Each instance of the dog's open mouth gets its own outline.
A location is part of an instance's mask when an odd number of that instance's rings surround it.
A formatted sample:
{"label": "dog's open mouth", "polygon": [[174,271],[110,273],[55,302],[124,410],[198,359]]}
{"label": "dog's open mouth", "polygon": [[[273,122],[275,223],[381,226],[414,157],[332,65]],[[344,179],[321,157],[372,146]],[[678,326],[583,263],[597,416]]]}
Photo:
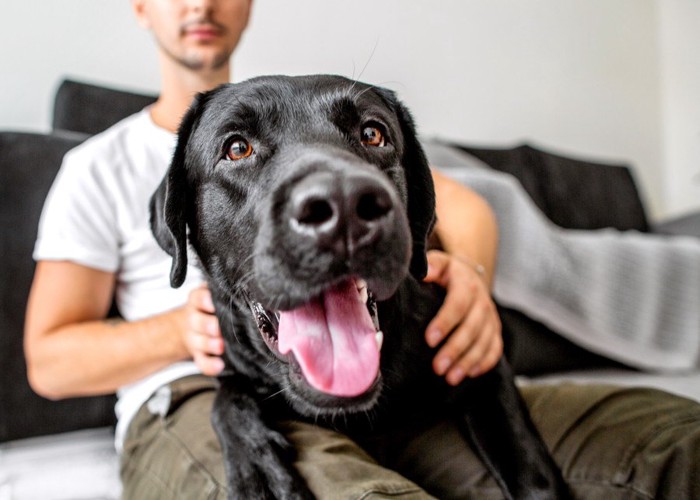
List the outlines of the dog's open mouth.
{"label": "dog's open mouth", "polygon": [[259,330],[268,347],[277,355],[298,365],[304,378],[310,386],[324,393],[342,397],[355,397],[367,391],[377,379],[379,372],[379,353],[383,338],[378,322],[376,303],[365,281],[358,279],[348,279],[327,289],[323,294],[292,310],[271,312],[257,302],[249,301]]}

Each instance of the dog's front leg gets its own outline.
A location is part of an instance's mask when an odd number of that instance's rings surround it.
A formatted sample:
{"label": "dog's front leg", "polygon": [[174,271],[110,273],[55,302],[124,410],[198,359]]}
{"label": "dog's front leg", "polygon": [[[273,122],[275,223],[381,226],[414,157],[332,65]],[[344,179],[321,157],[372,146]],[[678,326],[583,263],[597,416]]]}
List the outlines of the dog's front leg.
{"label": "dog's front leg", "polygon": [[229,499],[309,499],[314,498],[306,484],[293,465],[295,451],[284,436],[276,430],[269,427],[263,418],[260,407],[252,396],[245,392],[245,384],[241,384],[231,378],[223,378],[212,411],[212,421],[222,446],[229,491],[228,495]]}
{"label": "dog's front leg", "polygon": [[530,418],[528,410],[515,384],[510,367],[503,358],[492,371],[478,378],[467,382],[468,397],[461,397],[461,423],[468,439],[476,452],[497,481],[507,499],[550,500],[562,500],[570,498],[570,494],[559,470]]}

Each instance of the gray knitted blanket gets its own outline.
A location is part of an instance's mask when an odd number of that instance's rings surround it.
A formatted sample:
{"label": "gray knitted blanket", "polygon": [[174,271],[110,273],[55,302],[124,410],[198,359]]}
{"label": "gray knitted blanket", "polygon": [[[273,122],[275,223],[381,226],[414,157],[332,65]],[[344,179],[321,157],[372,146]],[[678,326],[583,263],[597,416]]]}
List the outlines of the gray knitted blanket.
{"label": "gray knitted blanket", "polygon": [[674,237],[608,229],[591,231],[567,230],[554,225],[542,214],[515,178],[491,169],[477,159],[458,150],[426,141],[425,148],[432,166],[475,190],[491,204],[498,218],[500,241],[493,296],[500,304],[520,311],[582,347],[637,368],[660,371],[692,370],[700,366],[700,239],[689,237]]}

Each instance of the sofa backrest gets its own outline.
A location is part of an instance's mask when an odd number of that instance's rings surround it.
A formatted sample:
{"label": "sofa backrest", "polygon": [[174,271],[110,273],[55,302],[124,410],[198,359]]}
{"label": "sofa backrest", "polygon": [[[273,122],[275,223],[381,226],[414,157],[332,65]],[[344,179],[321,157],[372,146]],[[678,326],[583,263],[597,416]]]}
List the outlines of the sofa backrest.
{"label": "sofa backrest", "polygon": [[609,164],[552,153],[528,144],[524,144],[509,148],[481,148],[468,145],[458,144],[458,148],[476,157],[494,169],[511,174],[518,179],[535,203],[550,220],[561,227],[572,229],[590,229],[613,228],[625,230],[649,231],[649,223],[642,198],[629,166],[622,164]]}
{"label": "sofa backrest", "polygon": [[570,229],[600,229],[608,227],[622,230],[633,229],[640,231],[649,231],[649,223],[640,193],[629,166],[622,164],[607,164],[567,155],[555,154],[527,144],[523,144],[510,148],[482,148],[465,145],[456,145],[459,149],[476,157],[493,168],[510,174],[518,179],[538,207],[555,224]]}
{"label": "sofa backrest", "polygon": [[3,379],[0,383],[0,442],[16,439],[114,424],[114,396],[69,399],[61,401],[49,401],[35,394],[28,385],[23,349],[24,313],[34,270],[32,255],[40,215],[46,195],[61,163],[64,153],[84,140],[85,136],[57,134],[51,135],[9,132],[0,132],[0,239],[2,262],[0,266],[0,368]]}
{"label": "sofa backrest", "polygon": [[66,79],[61,82],[56,92],[54,103],[52,126],[54,130],[66,130],[91,135],[101,132],[122,119],[141,110],[156,101],[156,96],[142,94]]}

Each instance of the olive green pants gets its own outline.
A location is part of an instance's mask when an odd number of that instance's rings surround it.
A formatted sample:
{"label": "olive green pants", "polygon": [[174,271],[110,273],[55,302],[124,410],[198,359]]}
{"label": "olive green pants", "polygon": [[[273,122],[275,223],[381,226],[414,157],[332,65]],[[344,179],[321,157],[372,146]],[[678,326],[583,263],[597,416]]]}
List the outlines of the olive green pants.
{"label": "olive green pants", "polygon": [[[700,404],[651,389],[628,389],[606,386],[567,385],[528,386],[521,389],[535,423],[560,467],[576,499],[700,499]],[[283,422],[279,426],[298,451],[296,466],[318,499],[362,499],[399,498],[403,499],[448,498],[499,499],[503,496],[493,480],[450,423],[443,422],[393,443],[381,459],[401,474],[379,466],[364,450],[342,435],[322,428],[296,422]],[[213,382],[205,377],[190,377],[171,384],[166,405],[145,404],[130,426],[122,456],[122,475],[125,499],[226,499],[225,475],[219,443],[210,423],[209,415],[215,392]]]}

